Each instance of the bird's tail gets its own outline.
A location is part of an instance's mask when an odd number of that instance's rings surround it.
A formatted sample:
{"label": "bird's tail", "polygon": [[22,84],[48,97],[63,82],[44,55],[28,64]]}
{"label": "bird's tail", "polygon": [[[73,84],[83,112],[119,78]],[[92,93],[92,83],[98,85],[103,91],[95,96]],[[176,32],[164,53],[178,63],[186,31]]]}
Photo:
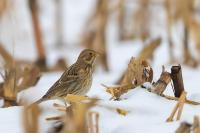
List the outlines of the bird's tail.
{"label": "bird's tail", "polygon": [[33,103],[34,104],[39,104],[45,100],[42,98]]}

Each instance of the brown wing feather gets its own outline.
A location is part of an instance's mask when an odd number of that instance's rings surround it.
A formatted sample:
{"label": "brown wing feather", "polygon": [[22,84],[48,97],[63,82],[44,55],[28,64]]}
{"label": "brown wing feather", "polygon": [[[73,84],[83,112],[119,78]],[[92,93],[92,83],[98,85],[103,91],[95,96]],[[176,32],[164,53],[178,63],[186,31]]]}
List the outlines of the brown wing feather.
{"label": "brown wing feather", "polygon": [[78,71],[75,70],[76,67],[73,66],[77,64],[74,64],[68,68],[62,75],[59,80],[57,80],[42,98],[43,99],[44,97],[44,99],[48,98],[52,98],[53,95],[54,97],[56,93],[61,91],[58,90],[61,89],[66,88],[66,86],[68,86],[74,82],[78,82],[76,81],[79,80],[81,78],[79,74],[78,76]]}

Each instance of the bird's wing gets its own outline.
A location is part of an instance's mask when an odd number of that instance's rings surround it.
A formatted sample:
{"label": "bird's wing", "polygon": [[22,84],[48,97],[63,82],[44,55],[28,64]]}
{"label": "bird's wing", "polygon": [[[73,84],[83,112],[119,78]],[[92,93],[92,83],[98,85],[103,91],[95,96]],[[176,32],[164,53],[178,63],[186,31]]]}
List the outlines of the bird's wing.
{"label": "bird's wing", "polygon": [[62,75],[59,80],[56,81],[53,85],[47,92],[43,97],[44,98],[48,98],[49,96],[49,98],[53,96],[60,90],[67,86],[71,86],[69,85],[72,84],[74,82],[76,82],[82,78],[81,73],[80,75],[79,71],[75,70],[76,67],[73,67],[73,65],[67,69]]}
{"label": "bird's wing", "polygon": [[76,67],[76,64],[74,64],[68,68],[69,69],[65,71],[60,78],[59,81],[60,84],[66,84],[73,81],[81,79],[85,76],[85,70],[80,68],[81,67]]}

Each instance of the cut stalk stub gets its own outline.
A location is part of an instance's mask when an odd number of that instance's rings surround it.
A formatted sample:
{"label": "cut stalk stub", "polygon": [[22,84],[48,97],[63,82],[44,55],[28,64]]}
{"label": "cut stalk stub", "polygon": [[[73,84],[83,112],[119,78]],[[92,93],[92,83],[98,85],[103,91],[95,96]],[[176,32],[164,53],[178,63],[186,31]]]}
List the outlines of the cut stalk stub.
{"label": "cut stalk stub", "polygon": [[182,75],[181,66],[179,65],[177,66],[172,66],[171,71],[171,77],[173,82],[174,88],[174,93],[175,97],[180,97],[182,92],[184,91],[184,87]]}

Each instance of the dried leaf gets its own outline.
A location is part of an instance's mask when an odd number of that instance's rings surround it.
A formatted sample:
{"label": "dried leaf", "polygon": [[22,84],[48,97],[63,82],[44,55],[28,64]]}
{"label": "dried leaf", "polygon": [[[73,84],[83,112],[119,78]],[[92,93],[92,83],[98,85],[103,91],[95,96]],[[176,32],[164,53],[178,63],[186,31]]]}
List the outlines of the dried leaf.
{"label": "dried leaf", "polygon": [[128,112],[128,111],[118,108],[115,110],[121,115],[126,116]]}
{"label": "dried leaf", "polygon": [[106,87],[106,92],[110,93],[112,96],[112,98],[119,99],[122,94],[126,93],[131,89],[135,88],[135,84],[119,85],[121,86],[109,87],[107,86],[102,84],[102,86]]}

